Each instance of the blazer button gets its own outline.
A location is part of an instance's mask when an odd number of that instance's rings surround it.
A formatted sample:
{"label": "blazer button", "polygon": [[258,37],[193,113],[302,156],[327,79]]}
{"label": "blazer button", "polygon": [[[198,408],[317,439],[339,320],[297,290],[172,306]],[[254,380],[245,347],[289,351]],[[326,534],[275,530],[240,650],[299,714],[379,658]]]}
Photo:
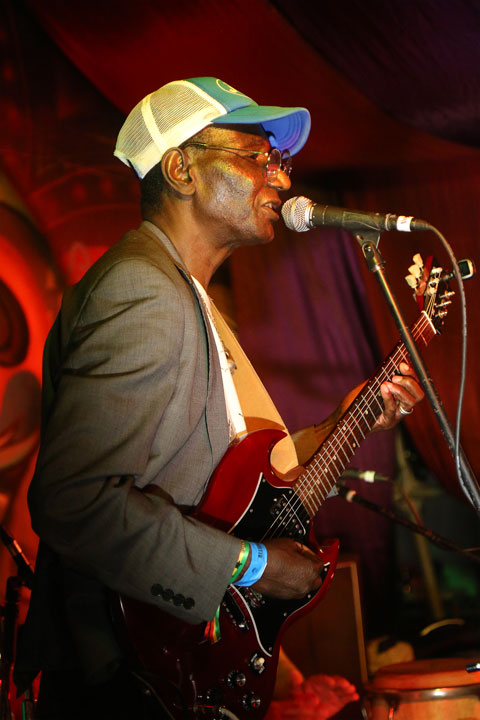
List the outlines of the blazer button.
{"label": "blazer button", "polygon": [[184,600],[183,606],[184,604],[185,609],[191,609],[195,604],[194,598],[188,597]]}
{"label": "blazer button", "polygon": [[166,601],[171,601],[174,596],[174,593],[172,589],[167,589],[163,591],[163,599]]}
{"label": "blazer button", "polygon": [[185,598],[183,594],[176,594],[173,599],[173,604],[177,606],[180,605],[182,605],[184,602]]}
{"label": "blazer button", "polygon": [[154,596],[161,596],[163,593],[163,586],[157,583],[151,586],[151,594]]}

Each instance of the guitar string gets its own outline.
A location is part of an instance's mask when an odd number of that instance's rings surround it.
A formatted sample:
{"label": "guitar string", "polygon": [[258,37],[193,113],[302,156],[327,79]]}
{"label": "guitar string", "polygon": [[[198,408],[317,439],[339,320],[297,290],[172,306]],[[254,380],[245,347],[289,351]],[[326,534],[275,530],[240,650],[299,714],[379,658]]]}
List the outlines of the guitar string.
{"label": "guitar string", "polygon": [[[326,476],[327,482],[329,473],[334,482],[355,452],[358,441],[354,431],[350,426],[348,419],[352,418],[358,427],[358,422],[354,414],[358,409],[362,415],[362,404],[366,404],[371,408],[370,395],[377,404],[377,409],[381,412],[382,406],[377,400],[372,387],[366,387],[364,395],[338,424],[336,433],[319,453],[306,472],[299,479],[301,490],[301,500],[306,501],[310,517],[330,492],[329,486],[325,487],[322,476]],[[356,441],[349,442],[345,430],[349,431]],[[328,449],[334,449],[334,445],[338,445],[333,459]],[[344,454],[344,461],[339,455],[339,450]],[[307,496],[314,496],[308,504]],[[336,469],[337,475],[332,471],[332,466]],[[321,463],[325,469],[318,469]],[[340,465],[340,471],[337,465],[337,458]],[[351,452],[346,451],[346,445]],[[377,382],[384,381],[377,378]],[[323,492],[319,488],[319,481]]]}
{"label": "guitar string", "polygon": [[[319,474],[316,465],[318,464],[314,461],[297,481],[297,498],[295,502],[299,508],[302,502],[306,505],[307,512],[311,517],[315,508],[315,498],[318,505],[320,504],[319,500],[319,496],[324,499],[328,493],[328,489],[325,486],[321,475],[326,475],[325,471]],[[344,417],[337,426],[337,433],[327,442],[317,456],[316,460],[323,461],[328,473],[333,476],[332,464],[338,474],[337,458],[340,463],[340,471],[344,468],[346,464],[338,455],[339,451],[342,451],[348,463],[349,455],[345,450],[345,435],[342,425],[349,427]],[[334,448],[335,443],[338,445],[337,452],[332,456],[329,451],[330,447]],[[296,511],[296,507],[290,503],[290,510]],[[342,442],[338,436],[343,434],[344,442]],[[318,486],[318,480],[320,483],[324,493]],[[354,449],[349,445],[352,454]],[[325,463],[325,456],[329,457]],[[313,494],[313,499],[308,498]],[[371,394],[371,388],[367,389]]]}
{"label": "guitar string", "polygon": [[[349,455],[345,450],[344,445],[338,437],[338,431],[345,437],[340,424],[337,427],[337,433],[328,441],[325,444],[319,452],[315,460],[300,477],[297,481],[297,496],[292,505],[292,501],[288,502],[284,509],[283,515],[278,516],[275,523],[271,525],[270,534],[273,535],[275,529],[281,530],[279,526],[285,519],[285,514],[294,512],[297,515],[297,509],[301,507],[302,503],[304,504],[310,517],[312,516],[315,508],[315,500],[318,505],[321,505],[319,497],[324,499],[328,495],[329,489],[325,486],[321,474],[326,475],[325,471],[319,475],[316,465],[317,461],[326,465],[327,472],[334,476],[331,466],[334,466],[339,475],[339,469],[337,465],[337,458],[340,464],[340,471],[344,468],[346,464],[338,455],[339,451],[342,451],[348,463]],[[329,451],[331,446],[334,453],[333,458]],[[335,453],[333,445],[337,443],[337,450]],[[317,487],[320,480],[321,488]],[[340,422],[346,424],[343,418]],[[326,461],[325,455],[330,462]],[[314,495],[313,500],[310,496]],[[276,523],[277,528],[273,527]]]}
{"label": "guitar string", "polygon": [[[345,425],[355,439],[357,444],[364,438],[363,427],[371,430],[369,422],[365,417],[362,406],[362,402],[358,402],[349,414],[345,417],[345,421],[340,423],[340,430],[342,435],[344,435],[343,428]],[[397,349],[385,363],[383,367],[383,373],[386,377],[391,376],[392,371],[398,371],[397,365],[402,359],[406,359],[408,356],[406,349],[403,345],[399,345]],[[419,323],[413,331],[416,331],[417,339],[421,336],[426,326],[432,326],[426,317],[427,323]],[[312,470],[308,469],[305,473],[305,478],[309,479],[313,473],[315,480],[319,480],[318,474],[315,469]],[[333,485],[336,479],[329,466],[333,465],[339,474],[338,468],[330,456],[330,461],[327,465],[328,471],[333,477]],[[330,489],[328,487],[324,497],[320,491],[320,495],[324,500]],[[355,425],[360,433],[360,438],[356,436]],[[357,410],[360,414],[360,423],[355,414]],[[314,493],[316,496],[318,503],[318,493]],[[346,453],[344,453],[347,457],[347,462],[349,458]],[[328,447],[326,446],[326,450],[328,455]],[[338,457],[334,455],[334,461]],[[321,480],[320,484],[325,488]],[[341,443],[339,448],[343,449]],[[425,315],[423,315],[423,320],[425,320]],[[378,381],[377,376],[374,381]],[[311,490],[308,495],[312,494]],[[381,411],[381,407],[377,408]],[[380,385],[383,380],[380,380]],[[425,326],[422,328],[422,324]],[[423,341],[427,344],[425,340]]]}
{"label": "guitar string", "polygon": [[[369,400],[369,396],[372,396],[380,415],[383,408],[373,387],[366,387],[364,391],[365,397],[360,399],[351,410],[339,424],[340,434],[345,437],[344,427],[348,430],[355,439],[353,446],[348,443],[351,451],[351,456],[344,451],[345,458],[348,463],[355,450],[354,449],[361,441],[355,433],[355,426],[360,431],[361,439],[365,438],[360,420],[365,425],[366,429],[371,429],[370,423],[365,417],[364,406],[368,405],[368,413],[372,408],[372,404]],[[403,347],[399,346],[393,355],[385,363],[381,371],[375,379],[375,384],[380,384],[397,370],[398,364],[406,355]],[[328,442],[325,447],[325,453],[320,451],[316,461],[314,461],[305,474],[299,478],[300,481],[311,478],[320,483],[324,490],[324,494],[320,490],[320,497],[323,501],[330,491],[330,487],[325,488],[316,467],[321,459],[325,463],[325,454],[329,454]],[[340,473],[345,468],[346,464],[340,460],[341,470],[340,470],[330,456],[327,464],[327,473],[332,474],[333,484]],[[333,437],[331,445],[336,442],[342,451],[346,445],[337,437]],[[319,508],[320,503],[318,492],[314,492]],[[304,487],[306,483],[302,483],[302,495],[305,496]],[[332,471],[332,464],[337,472],[337,477]],[[339,458],[336,453],[333,460]],[[321,474],[325,475],[325,471],[320,470]],[[317,509],[314,504],[313,510]],[[310,513],[313,511],[310,506]],[[313,494],[311,490],[308,494]]]}
{"label": "guitar string", "polygon": [[[348,443],[351,451],[351,456],[345,450],[345,434],[342,429],[349,426],[346,418],[342,418],[336,429],[344,438],[344,443],[335,435],[319,452],[315,459],[304,473],[296,480],[296,497],[294,501],[288,499],[283,509],[278,515],[267,531],[269,537],[275,537],[275,530],[280,532],[288,515],[294,514],[298,518],[297,510],[304,504],[311,518],[331,490],[324,485],[321,475],[326,475],[325,471],[318,470],[316,466],[321,463],[326,466],[326,472],[331,475],[334,482],[344,469],[355,451],[353,447]],[[340,459],[340,470],[329,454],[329,445],[332,446],[335,442],[346,457],[346,462],[341,460],[338,456],[338,450],[333,459]],[[372,388],[366,388],[366,398],[362,398],[372,408],[368,400],[368,394],[372,395]],[[352,418],[356,409],[361,409],[361,401],[356,408],[352,409]],[[382,406],[374,396],[380,414]],[[336,477],[331,468],[332,463],[337,473]],[[313,502],[307,498],[313,494],[315,498]],[[323,494],[318,485],[319,481],[323,489]],[[330,463],[325,459],[325,455],[329,456]]]}
{"label": "guitar string", "polygon": [[[307,493],[305,491],[306,484],[304,480],[309,480],[313,475],[318,487],[318,480],[324,489],[324,495],[320,490],[320,497],[324,500],[330,491],[330,487],[325,488],[323,482],[319,476],[318,472],[314,466],[320,464],[320,459],[325,463],[324,453],[321,450],[311,465],[300,477],[297,482],[301,481],[302,499],[297,494],[296,502],[299,508],[305,502],[307,511],[311,517],[321,504],[318,494],[315,490]],[[385,379],[391,377],[392,371],[396,370],[399,362],[408,357],[405,347],[400,343],[392,354],[385,362],[381,370]],[[356,403],[355,405],[343,420],[343,426],[347,427],[353,435],[358,443],[358,439],[353,431],[349,426],[349,421],[345,418],[350,418],[354,420],[355,424],[360,427],[354,412],[358,411],[365,421],[362,404],[367,404],[371,409],[371,404],[368,403],[368,393],[366,398],[360,398],[360,402]],[[318,507],[313,506],[313,510],[308,504],[307,495],[312,495],[312,493],[315,495]],[[414,329],[417,339],[421,336],[425,328],[421,327],[422,323],[418,322]],[[379,379],[380,374],[380,370],[378,374],[369,385],[373,385],[383,382],[383,379]],[[333,480],[332,487],[336,478],[327,462],[327,470],[332,476]],[[336,465],[330,457],[330,464],[334,466],[338,474],[340,473]],[[375,394],[374,399],[377,403],[380,413],[382,408]],[[371,395],[373,390],[367,386],[364,390],[363,395],[367,389]],[[328,442],[323,449],[328,456]],[[290,500],[290,511],[293,509],[296,513],[296,508],[292,505]],[[427,317],[426,327],[431,324]],[[333,441],[339,443],[338,439],[334,436]],[[369,423],[365,420],[366,428],[369,428]],[[348,462],[350,457],[344,452]],[[347,465],[341,464],[342,470]],[[425,320],[425,314],[423,314],[421,319]],[[339,444],[340,449],[343,449],[342,444]],[[270,529],[274,529],[274,522]],[[285,512],[289,509],[285,507]],[[335,460],[338,456],[334,455]]]}
{"label": "guitar string", "polygon": [[[357,427],[363,440],[365,436],[363,433],[362,426],[355,415],[356,410],[360,413],[361,419],[366,427],[369,428],[369,423],[366,419],[362,406],[366,403],[358,402],[346,417],[341,427],[342,435],[344,435],[343,428],[345,426],[349,429],[355,439],[356,443],[360,442],[353,429],[348,425],[351,419]],[[391,376],[391,370],[396,370],[399,361],[406,358],[407,355],[403,346],[399,345],[394,353],[385,363],[382,371],[386,377]],[[308,468],[304,475],[300,476],[299,480],[310,479],[313,473],[315,480],[319,480],[324,489],[324,496],[320,491],[320,496],[323,501],[330,491],[330,487],[326,489],[322,481],[319,477],[315,467]],[[332,476],[334,481],[336,479],[329,466],[333,465],[335,468],[338,474],[341,474],[335,462],[333,462],[331,456],[327,465],[327,470]],[[314,492],[319,507],[320,504],[317,492]],[[421,334],[422,330],[419,328],[415,328],[418,330],[417,337]],[[328,442],[324,449],[326,450],[326,454],[328,454]],[[345,451],[344,453],[347,458],[347,462],[350,459]],[[337,460],[337,455],[333,455],[333,460]],[[303,495],[307,494],[311,495],[312,491],[307,493],[303,492]],[[333,439],[338,443],[338,439],[334,437]],[[319,459],[322,454],[323,453],[319,452]],[[301,490],[304,491],[305,483]],[[343,449],[341,443],[339,449]],[[303,501],[305,502],[306,498],[304,496]],[[384,380],[379,380],[380,384]],[[377,376],[374,380],[378,381]],[[381,411],[381,406],[379,406],[379,410]],[[310,510],[310,515],[312,512],[311,507]],[[316,463],[313,461],[312,466]],[[313,509],[316,509],[314,504]],[[344,470],[345,465],[343,465]]]}
{"label": "guitar string", "polygon": [[[365,417],[365,405],[367,413],[371,412],[373,405],[377,405],[378,415],[382,412],[383,406],[378,397],[378,391],[374,388],[378,387],[398,370],[398,366],[401,361],[407,359],[408,354],[404,345],[401,342],[387,359],[377,374],[365,387],[358,402],[354,401],[354,405],[339,422],[330,441],[326,441],[306,470],[299,476],[293,488],[296,492],[294,501],[287,498],[285,504],[264,534],[262,540],[268,537],[275,537],[275,532],[281,532],[288,517],[293,515],[298,519],[298,510],[304,505],[311,520],[331,490],[339,476],[353,455],[360,441],[356,436],[353,429],[348,425],[351,419],[360,431],[363,439],[366,437],[357,418],[364,421],[369,431],[377,418],[375,417],[371,427]],[[414,327],[413,332],[416,341],[422,336],[424,331],[432,323],[423,311],[421,316]],[[338,456],[338,452],[331,457],[328,449],[336,442],[346,459],[344,463]],[[344,428],[348,430],[355,439],[353,448],[345,437]],[[329,487],[324,484],[322,477],[329,473],[333,477]],[[351,451],[350,456],[344,451],[346,441]],[[337,430],[345,438],[345,442],[341,442],[337,436]],[[316,467],[321,464],[326,465],[326,471]],[[335,462],[337,457],[340,461],[340,472]],[[331,464],[335,468],[337,475],[332,471]],[[313,495],[313,501],[308,498]],[[327,455],[330,462],[324,456]]]}

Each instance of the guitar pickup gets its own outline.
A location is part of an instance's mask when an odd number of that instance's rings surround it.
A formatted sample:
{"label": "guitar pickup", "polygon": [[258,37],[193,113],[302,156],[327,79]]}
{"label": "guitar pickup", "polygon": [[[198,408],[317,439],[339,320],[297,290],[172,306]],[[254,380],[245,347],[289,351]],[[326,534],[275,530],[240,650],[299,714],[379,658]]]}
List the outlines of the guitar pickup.
{"label": "guitar pickup", "polygon": [[243,632],[247,632],[250,628],[250,624],[247,619],[241,608],[231,593],[228,589],[223,598],[223,604],[227,614],[238,628]]}

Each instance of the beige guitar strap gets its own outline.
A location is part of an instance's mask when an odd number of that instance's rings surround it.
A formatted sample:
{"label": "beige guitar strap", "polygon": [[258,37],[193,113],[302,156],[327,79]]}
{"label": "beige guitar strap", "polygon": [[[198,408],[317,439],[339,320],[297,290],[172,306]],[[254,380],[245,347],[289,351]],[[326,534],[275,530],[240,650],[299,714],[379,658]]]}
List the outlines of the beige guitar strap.
{"label": "beige guitar strap", "polygon": [[283,439],[274,447],[271,457],[272,464],[279,473],[283,474],[298,464],[294,443],[284,423],[267,391],[234,335],[212,301],[211,305],[217,330],[231,361],[234,363],[233,379],[245,420],[247,431],[251,432],[261,429],[280,429],[287,433],[287,437]]}

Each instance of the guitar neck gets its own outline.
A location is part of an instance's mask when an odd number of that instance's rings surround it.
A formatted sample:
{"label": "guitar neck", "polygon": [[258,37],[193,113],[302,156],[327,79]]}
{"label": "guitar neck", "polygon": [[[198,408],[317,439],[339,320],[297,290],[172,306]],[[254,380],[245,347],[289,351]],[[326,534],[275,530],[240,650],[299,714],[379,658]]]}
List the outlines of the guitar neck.
{"label": "guitar neck", "polygon": [[[295,489],[310,517],[314,517],[329,494],[361,443],[370,432],[383,411],[383,403],[380,391],[381,384],[399,372],[400,362],[408,360],[409,355],[404,343],[400,342],[362,389],[342,416],[334,429],[325,440],[296,481]],[[412,335],[417,345],[426,346],[437,332],[426,312],[422,312],[412,329]]]}

